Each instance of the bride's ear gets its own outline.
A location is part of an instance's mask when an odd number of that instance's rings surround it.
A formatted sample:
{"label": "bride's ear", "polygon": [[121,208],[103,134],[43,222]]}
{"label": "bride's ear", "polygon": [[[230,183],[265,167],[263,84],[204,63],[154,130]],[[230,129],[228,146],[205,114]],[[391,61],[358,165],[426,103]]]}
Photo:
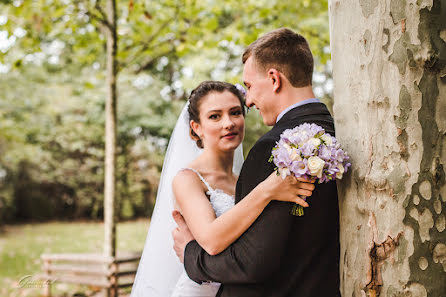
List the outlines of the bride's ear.
{"label": "bride's ear", "polygon": [[190,120],[190,126],[192,130],[191,132],[192,136],[194,134],[198,137],[200,137],[201,133],[201,128],[199,124],[199,123],[196,122],[192,120]]}

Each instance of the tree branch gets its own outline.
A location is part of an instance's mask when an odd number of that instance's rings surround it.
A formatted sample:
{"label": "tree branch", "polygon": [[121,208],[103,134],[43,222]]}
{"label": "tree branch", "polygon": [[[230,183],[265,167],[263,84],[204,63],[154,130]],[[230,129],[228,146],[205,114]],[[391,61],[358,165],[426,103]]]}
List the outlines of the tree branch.
{"label": "tree branch", "polygon": [[112,27],[110,23],[106,20],[90,11],[87,10],[86,12],[87,16],[88,16],[92,19],[97,21],[101,24],[108,28],[108,29],[112,30]]}
{"label": "tree branch", "polygon": [[[157,37],[158,37],[163,28],[175,19],[173,18],[171,19],[167,20],[159,26],[157,30],[152,34],[144,44],[142,44],[142,50],[141,48],[140,52],[143,52],[148,49],[149,46],[152,41]],[[128,45],[122,50],[126,51],[133,47],[133,45]]]}
{"label": "tree branch", "polygon": [[[138,60],[137,58],[144,53],[145,50],[149,49],[149,47],[146,47],[143,52],[143,50],[138,51],[137,53],[126,59],[126,61],[120,62],[120,67],[124,68],[130,66],[128,65],[132,65],[132,62],[134,62]],[[172,40],[168,39],[169,40],[164,40],[164,41],[157,44],[156,43],[156,47],[160,47],[162,45],[167,44],[172,42]],[[170,54],[171,50],[170,50],[166,52],[169,52]],[[145,64],[147,64],[146,62]]]}
{"label": "tree branch", "polygon": [[151,58],[147,61],[134,72],[137,74],[151,67],[158,59],[175,51],[175,49],[174,47],[170,49],[169,50],[159,54],[154,57]]}
{"label": "tree branch", "polygon": [[111,29],[113,28],[113,27],[108,20],[107,16],[103,9],[102,8],[99,3],[100,1],[100,0],[95,2],[95,8],[99,13],[101,15],[101,19],[102,19],[104,24]]}
{"label": "tree branch", "polygon": [[[89,18],[94,20],[98,22],[102,25],[106,27],[110,30],[113,30],[113,26],[108,22],[107,16],[98,2],[95,2],[95,8],[99,13],[101,15],[98,15],[91,10],[88,4],[88,1],[84,0],[75,0],[74,3],[78,10],[82,12],[84,8],[85,9],[85,13]],[[85,5],[85,6],[82,10],[78,8],[80,3],[81,4]]]}
{"label": "tree branch", "polygon": [[[180,7],[178,3],[173,7],[175,12],[173,17],[163,22],[142,46],[138,51],[134,54],[132,59],[127,59],[127,61],[120,64],[124,67],[130,65],[131,61],[135,61],[139,55],[142,55],[145,51],[149,49],[153,41],[159,36],[162,31],[172,20],[176,20],[179,17]],[[151,62],[150,61],[143,64],[145,65],[141,67],[135,72],[138,73],[142,71],[142,70],[146,69],[150,66]],[[165,40],[155,45],[155,46],[159,47],[161,45],[171,42],[170,38],[169,40]],[[130,49],[135,45],[128,45],[122,50],[125,51]],[[187,30],[186,31],[180,32],[179,36],[184,35]],[[166,53],[170,53],[175,50],[173,48]]]}

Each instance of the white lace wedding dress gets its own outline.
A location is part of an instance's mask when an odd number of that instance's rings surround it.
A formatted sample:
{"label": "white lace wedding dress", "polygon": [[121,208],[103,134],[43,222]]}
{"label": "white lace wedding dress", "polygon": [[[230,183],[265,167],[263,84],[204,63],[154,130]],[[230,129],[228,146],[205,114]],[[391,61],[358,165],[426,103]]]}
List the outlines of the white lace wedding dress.
{"label": "white lace wedding dress", "polygon": [[[187,274],[183,267],[183,271],[177,283],[173,292],[172,297],[215,297],[220,286],[220,283],[213,282],[205,283],[200,285],[191,280],[187,275]],[[219,189],[213,189],[206,180],[202,177],[200,173],[193,169],[189,168],[185,168],[182,170],[190,170],[196,173],[198,176],[206,186],[208,190],[206,194],[209,195],[211,204],[215,212],[217,217],[221,215],[225,212],[230,209],[234,206],[234,197],[230,195],[225,193]]]}

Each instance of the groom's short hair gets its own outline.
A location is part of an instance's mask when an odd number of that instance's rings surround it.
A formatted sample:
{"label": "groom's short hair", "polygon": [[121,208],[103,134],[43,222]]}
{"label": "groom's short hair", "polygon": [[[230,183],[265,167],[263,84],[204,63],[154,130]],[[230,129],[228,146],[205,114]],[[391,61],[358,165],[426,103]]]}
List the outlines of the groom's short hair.
{"label": "groom's short hair", "polygon": [[265,34],[249,45],[246,49],[242,58],[244,64],[248,58],[252,56],[256,66],[265,71],[271,68],[274,68],[283,73],[294,87],[304,87],[312,84],[313,67],[314,63],[312,54],[307,41],[304,37],[286,28],[280,28]]}

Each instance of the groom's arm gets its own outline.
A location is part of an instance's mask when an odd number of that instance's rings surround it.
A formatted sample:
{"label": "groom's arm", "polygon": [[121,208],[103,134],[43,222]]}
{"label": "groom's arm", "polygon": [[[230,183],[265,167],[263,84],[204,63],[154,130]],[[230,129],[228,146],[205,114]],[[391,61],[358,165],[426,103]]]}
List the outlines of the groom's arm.
{"label": "groom's arm", "polygon": [[[278,269],[287,243],[290,229],[293,223],[294,218],[290,213],[292,203],[272,201],[249,229],[236,241],[221,253],[215,256],[210,256],[194,241],[187,244],[184,257],[184,263],[188,276],[193,280],[199,283],[210,280],[227,284],[232,283],[254,283],[263,281]],[[276,143],[272,140],[262,140],[254,146],[247,160],[249,168],[250,180],[254,181],[249,190],[269,176],[274,171],[274,165],[267,162],[271,154],[271,149]]]}

